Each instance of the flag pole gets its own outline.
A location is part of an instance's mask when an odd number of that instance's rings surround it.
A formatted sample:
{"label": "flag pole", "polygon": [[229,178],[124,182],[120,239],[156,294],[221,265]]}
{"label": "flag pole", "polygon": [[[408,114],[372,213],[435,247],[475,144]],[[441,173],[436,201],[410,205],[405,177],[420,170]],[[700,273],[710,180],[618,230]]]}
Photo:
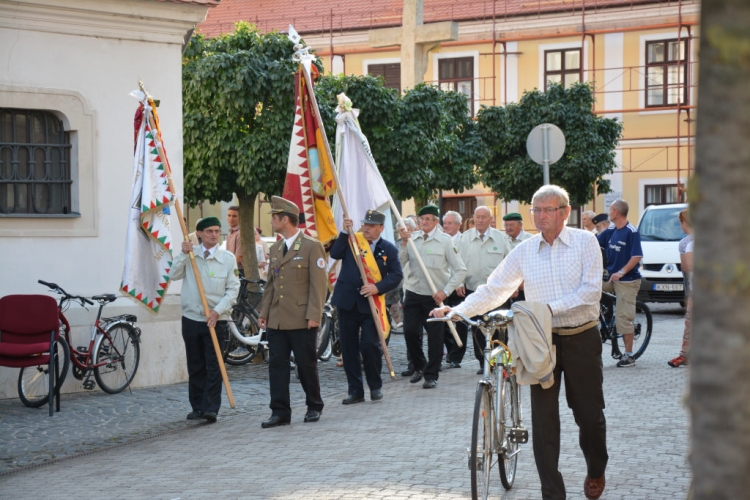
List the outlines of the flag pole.
{"label": "flag pole", "polygon": [[[165,166],[167,178],[170,190],[175,196],[174,205],[183,235],[184,241],[189,241],[188,230],[183,217],[181,206],[177,197],[171,174],[171,168],[166,155],[162,146],[162,142],[161,133],[154,120],[153,113],[148,113],[149,126],[156,132],[157,141],[155,140],[157,150],[162,162]],[[209,326],[209,330],[229,402],[231,408],[235,408],[235,404],[227,373],[214,327]],[[202,282],[193,251],[191,250],[189,256],[193,272],[200,295],[205,316],[208,317],[210,313],[210,309],[207,302],[203,287]],[[143,93],[148,96],[141,81],[139,85]]]}
{"label": "flag pole", "polygon": [[[317,102],[314,93],[314,89],[309,72],[301,60],[300,63],[311,98],[312,107],[320,130],[323,138],[324,148],[329,161],[330,165],[335,165]],[[396,379],[395,371],[392,364],[383,331],[379,315],[372,296],[367,297],[380,342],[382,350],[391,379]],[[348,235],[351,249],[354,255],[354,259],[360,274],[363,284],[368,283],[367,278],[362,261],[358,243],[354,234],[351,231]],[[346,203],[344,199],[336,169],[331,168],[336,184],[336,190],[341,206],[344,218],[349,218]]]}

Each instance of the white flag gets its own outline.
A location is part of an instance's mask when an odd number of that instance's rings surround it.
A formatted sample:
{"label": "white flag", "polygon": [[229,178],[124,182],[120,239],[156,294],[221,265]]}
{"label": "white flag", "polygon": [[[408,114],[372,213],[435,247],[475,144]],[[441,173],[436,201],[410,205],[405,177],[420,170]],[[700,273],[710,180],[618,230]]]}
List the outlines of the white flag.
{"label": "white flag", "polygon": [[159,131],[151,128],[149,118],[154,110],[150,101],[143,93],[136,91],[133,95],[141,100],[141,104],[136,115],[135,125],[137,136],[133,168],[133,189],[131,197],[126,243],[125,264],[120,290],[126,295],[133,298],[154,312],[158,312],[170,281],[169,274],[172,262],[172,243],[169,227],[169,207],[173,202],[174,196],[169,187],[166,170],[167,166],[163,163],[157,145],[161,145]]}
{"label": "white flag", "polygon": [[[391,223],[389,204],[391,197],[373,158],[367,138],[362,132],[357,121],[359,110],[351,108],[351,103],[342,93],[339,97],[336,137],[336,162],[341,189],[347,206],[349,216],[353,222],[353,230],[358,231],[368,210],[375,209],[386,214],[384,238],[394,242],[393,227]],[[343,227],[343,216],[341,206],[336,198],[334,208],[334,216],[337,227]]]}

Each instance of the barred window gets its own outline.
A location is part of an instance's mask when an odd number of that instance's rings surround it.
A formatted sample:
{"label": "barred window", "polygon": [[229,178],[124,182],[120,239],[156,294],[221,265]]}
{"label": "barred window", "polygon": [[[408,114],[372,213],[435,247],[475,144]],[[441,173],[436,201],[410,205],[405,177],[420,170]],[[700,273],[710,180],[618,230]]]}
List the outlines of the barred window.
{"label": "barred window", "polygon": [[456,91],[466,95],[469,109],[473,116],[474,110],[473,101],[474,97],[473,92],[474,57],[463,57],[461,58],[453,58],[439,59],[438,64],[439,86],[441,90],[448,91]]}
{"label": "barred window", "polygon": [[400,63],[392,63],[390,64],[372,64],[368,65],[368,74],[376,76],[382,76],[384,79],[384,87],[391,88],[401,91],[401,78],[400,80],[401,72]]}
{"label": "barred window", "polygon": [[545,90],[547,89],[549,82],[562,83],[566,89],[575,83],[582,81],[581,49],[577,48],[575,49],[565,49],[545,51]]}
{"label": "barred window", "polygon": [[688,45],[686,41],[670,40],[646,42],[646,107],[674,106],[688,103],[688,88],[686,84],[688,73]]}
{"label": "barred window", "polygon": [[0,214],[24,216],[66,214],[71,214],[71,168],[70,164],[71,148],[69,133],[64,130],[62,121],[50,111],[0,108]]}

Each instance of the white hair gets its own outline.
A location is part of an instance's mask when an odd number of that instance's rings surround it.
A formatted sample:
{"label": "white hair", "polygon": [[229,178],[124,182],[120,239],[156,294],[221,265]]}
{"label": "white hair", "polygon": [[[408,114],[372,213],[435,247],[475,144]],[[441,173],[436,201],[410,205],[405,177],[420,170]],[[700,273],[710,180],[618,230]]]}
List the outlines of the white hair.
{"label": "white hair", "polygon": [[557,198],[559,207],[566,207],[570,205],[569,196],[566,190],[559,186],[550,184],[543,186],[536,191],[532,198],[532,206],[535,201],[550,198]]}
{"label": "white hair", "polygon": [[454,211],[447,211],[443,216],[443,220],[444,222],[446,217],[450,216],[454,217],[456,223],[460,225],[462,222],[462,216],[458,213]]}

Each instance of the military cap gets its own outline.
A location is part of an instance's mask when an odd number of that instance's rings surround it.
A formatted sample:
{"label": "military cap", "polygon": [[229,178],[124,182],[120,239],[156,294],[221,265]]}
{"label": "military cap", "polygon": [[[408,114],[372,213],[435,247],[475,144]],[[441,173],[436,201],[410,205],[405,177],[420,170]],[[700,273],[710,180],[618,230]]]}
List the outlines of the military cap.
{"label": "military cap", "polygon": [[418,216],[429,214],[439,217],[440,216],[440,212],[438,207],[430,204],[423,207],[418,211]]}
{"label": "military cap", "polygon": [[595,216],[592,220],[593,224],[597,224],[608,220],[608,215],[604,213]]}
{"label": "military cap", "polygon": [[512,212],[507,214],[503,216],[502,220],[505,221],[523,221],[522,215],[516,212]]}
{"label": "military cap", "polygon": [[376,210],[369,209],[365,214],[365,218],[360,221],[365,224],[377,224],[381,225],[385,223],[385,214],[384,214]]}
{"label": "military cap", "polygon": [[298,206],[294,203],[288,200],[278,196],[272,196],[272,208],[269,214],[288,213],[298,216],[300,212]]}
{"label": "military cap", "polygon": [[221,227],[221,222],[217,217],[209,216],[211,217],[206,217],[202,219],[198,222],[196,226],[196,230],[201,231],[209,227],[216,226]]}

